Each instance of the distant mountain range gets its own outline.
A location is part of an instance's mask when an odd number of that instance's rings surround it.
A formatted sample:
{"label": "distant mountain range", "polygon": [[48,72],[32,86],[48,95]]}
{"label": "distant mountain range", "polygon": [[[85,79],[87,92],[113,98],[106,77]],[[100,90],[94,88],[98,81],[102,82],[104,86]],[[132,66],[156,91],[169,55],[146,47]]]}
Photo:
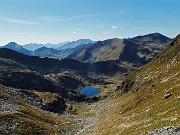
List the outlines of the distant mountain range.
{"label": "distant mountain range", "polygon": [[58,50],[71,49],[69,48],[74,48],[80,45],[83,45],[91,43],[95,43],[96,42],[89,39],[78,39],[80,40],[70,42],[62,45],[62,46],[56,47],[54,48]]}
{"label": "distant mountain range", "polygon": [[53,48],[59,50],[67,49],[69,48],[73,48],[79,45],[84,44],[94,43],[96,42],[89,39],[78,39],[80,40],[69,42],[69,41],[56,44],[46,43],[48,44],[40,44],[32,43],[24,45],[23,46],[24,48],[29,50],[34,51],[37,49],[41,48],[42,47]]}
{"label": "distant mountain range", "polygon": [[[40,44],[32,44],[21,46],[16,43],[12,42],[2,48],[8,48],[24,54],[29,55],[44,57],[54,58],[59,59],[63,59],[65,58],[78,60],[82,62],[90,62],[90,63],[102,61],[113,60],[119,60],[125,62],[131,63],[137,66],[146,63],[156,56],[156,55],[164,49],[165,49],[168,44],[173,40],[159,33],[152,33],[150,34],[144,35],[126,39],[120,39],[116,38],[112,39],[109,39],[102,41],[95,42],[89,39],[81,39],[76,41],[65,43],[66,44],[61,43],[57,45],[49,44],[44,45]],[[28,48],[35,51],[31,51],[25,48]],[[51,48],[47,48],[50,47],[51,45]],[[34,48],[39,48],[37,49]]]}
{"label": "distant mountain range", "polygon": [[56,55],[58,55],[59,51],[53,48],[48,48],[44,46],[43,47],[36,49],[33,53],[32,51],[32,55],[44,57],[51,57],[51,58]]}
{"label": "distant mountain range", "polygon": [[95,43],[85,44],[87,45],[81,44],[74,48],[70,48],[62,50],[58,52],[48,48],[38,53],[34,53],[33,55],[44,57],[49,57],[58,59],[62,59],[65,58],[78,60],[82,62],[92,62],[90,63],[101,61],[114,60],[118,60],[126,62],[135,64],[136,65],[141,65],[148,62],[149,61],[162,51],[162,50],[173,40],[161,34],[157,33],[153,33],[148,35],[133,37],[135,38],[123,39],[117,39],[119,38],[110,39],[102,41],[99,41]]}
{"label": "distant mountain range", "polygon": [[[52,43],[42,44],[32,43],[24,45],[20,45],[14,42],[11,42],[6,45],[5,45],[1,47],[0,48],[6,48],[11,49],[24,54],[26,55],[30,55],[37,54],[37,51],[36,50],[43,47],[43,51],[45,48],[49,50],[53,49],[60,50],[72,48],[78,47],[76,46],[80,45],[84,44],[83,45],[91,43],[95,43],[97,41],[93,41],[89,39],[78,39],[80,40],[69,42],[69,41],[57,44],[50,44]],[[45,55],[46,54],[42,55],[45,56]],[[39,50],[38,51],[39,53]],[[36,53],[33,53],[34,52]]]}

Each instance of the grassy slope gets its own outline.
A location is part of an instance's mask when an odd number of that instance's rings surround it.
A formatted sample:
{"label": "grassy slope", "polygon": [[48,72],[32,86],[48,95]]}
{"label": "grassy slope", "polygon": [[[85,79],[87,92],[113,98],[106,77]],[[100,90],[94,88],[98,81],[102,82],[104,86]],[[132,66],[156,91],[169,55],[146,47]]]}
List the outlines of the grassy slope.
{"label": "grassy slope", "polygon": [[[83,134],[100,134],[104,135],[113,134],[121,134],[121,135],[146,133],[146,131],[165,126],[179,126],[180,124],[180,69],[180,37],[177,37],[176,41],[170,45],[170,47],[158,56],[153,61],[146,65],[141,69],[137,71],[131,76],[128,78],[129,82],[134,82],[134,86],[128,88],[129,92],[121,96],[116,95],[98,103],[91,105],[87,106],[87,110],[93,111],[98,119],[97,123],[81,132]],[[172,94],[169,98],[165,99],[165,95],[168,92]]]}
{"label": "grassy slope", "polygon": [[100,61],[113,60],[118,59],[120,55],[123,50],[124,46],[123,42],[124,40],[115,39],[111,41],[111,43],[104,46],[102,46],[98,48],[93,49],[92,52],[92,60],[90,61]]}
{"label": "grassy slope", "polygon": [[75,52],[75,53],[73,57],[71,57],[71,58],[82,61],[87,62],[94,62],[110,60],[114,60],[118,59],[124,48],[124,40],[118,39],[114,38],[116,39],[111,39],[103,41],[99,41],[89,48],[85,48],[80,50],[81,51]]}

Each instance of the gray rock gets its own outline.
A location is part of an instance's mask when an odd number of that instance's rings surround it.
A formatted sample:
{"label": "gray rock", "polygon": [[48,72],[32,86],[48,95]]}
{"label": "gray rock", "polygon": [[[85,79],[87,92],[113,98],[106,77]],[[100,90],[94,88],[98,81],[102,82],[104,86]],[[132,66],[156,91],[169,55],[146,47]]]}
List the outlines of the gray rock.
{"label": "gray rock", "polygon": [[16,89],[9,87],[7,87],[3,86],[3,89],[10,95],[21,101],[23,101],[27,103],[28,104],[36,106],[41,108],[42,104],[42,102],[39,98],[34,92],[33,90],[26,90],[20,89]]}
{"label": "gray rock", "polygon": [[165,99],[167,99],[172,96],[172,93],[168,91],[164,96]]}
{"label": "gray rock", "polygon": [[15,119],[9,119],[5,121],[0,121],[0,131],[4,134],[10,135],[9,134],[13,135],[14,134],[13,131],[16,130],[17,127],[20,121]]}

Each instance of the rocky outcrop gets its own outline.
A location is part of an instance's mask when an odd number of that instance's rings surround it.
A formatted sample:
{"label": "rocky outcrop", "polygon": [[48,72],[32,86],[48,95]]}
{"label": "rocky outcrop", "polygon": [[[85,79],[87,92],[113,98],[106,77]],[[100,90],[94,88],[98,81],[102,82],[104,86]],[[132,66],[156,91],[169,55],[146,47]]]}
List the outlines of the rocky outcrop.
{"label": "rocky outcrop", "polygon": [[54,93],[45,92],[41,93],[43,92],[36,92],[36,93],[39,97],[40,98],[42,103],[42,107],[41,108],[51,112],[60,113],[61,113],[66,110],[64,109],[66,108],[64,99],[58,95]]}
{"label": "rocky outcrop", "polygon": [[[66,108],[64,99],[57,94],[49,92],[38,92],[33,90],[29,90],[17,89],[9,87],[1,86],[0,96],[1,96],[0,102],[0,106],[1,108],[0,113],[2,114],[10,112],[18,112],[20,108],[22,103],[24,103],[27,105],[35,106],[38,108],[46,110],[52,112],[58,113],[62,113],[65,109]],[[2,96],[2,93],[6,93],[4,94]]]}

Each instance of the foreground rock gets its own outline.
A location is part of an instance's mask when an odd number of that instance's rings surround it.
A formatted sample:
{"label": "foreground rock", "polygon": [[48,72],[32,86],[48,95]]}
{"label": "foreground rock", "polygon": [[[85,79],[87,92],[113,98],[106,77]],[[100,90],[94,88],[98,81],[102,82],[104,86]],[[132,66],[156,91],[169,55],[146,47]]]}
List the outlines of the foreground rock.
{"label": "foreground rock", "polygon": [[148,135],[180,135],[180,127],[176,127],[166,126],[168,127],[159,128],[161,129],[156,129],[152,131],[148,131],[147,134]]}
{"label": "foreground rock", "polygon": [[59,96],[58,94],[47,92],[39,92],[32,90],[17,89],[0,85],[0,135],[18,135],[22,134],[31,135],[41,134],[45,135],[64,134],[71,131],[69,128],[73,128],[77,126],[75,125],[70,125],[74,122],[72,121],[60,114],[65,111],[66,107],[64,99]]}

